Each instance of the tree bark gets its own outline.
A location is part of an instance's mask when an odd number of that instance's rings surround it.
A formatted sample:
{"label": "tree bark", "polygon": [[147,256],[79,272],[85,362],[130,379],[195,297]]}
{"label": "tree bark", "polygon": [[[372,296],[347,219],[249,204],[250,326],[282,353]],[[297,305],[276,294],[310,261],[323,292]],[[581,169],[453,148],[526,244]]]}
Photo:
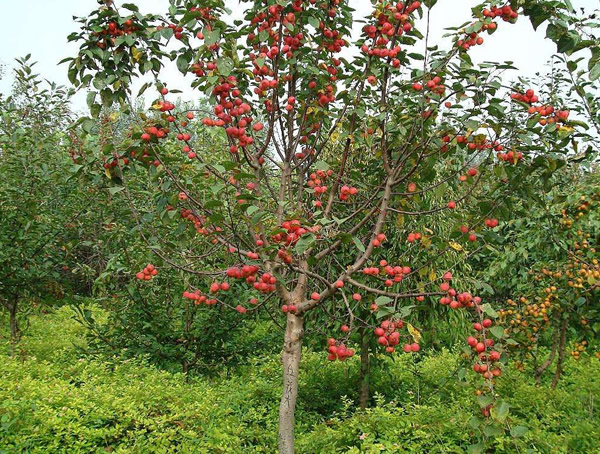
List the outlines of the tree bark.
{"label": "tree bark", "polygon": [[568,325],[568,317],[565,317],[562,323],[560,335],[560,340],[558,348],[558,354],[557,365],[554,377],[551,386],[553,390],[556,387],[562,373],[564,359],[566,339],[566,333]]}
{"label": "tree bark", "polygon": [[13,301],[8,303],[7,307],[9,311],[10,335],[10,345],[11,357],[15,358],[17,346],[20,339],[20,330],[17,317],[18,303],[16,299]]}
{"label": "tree bark", "polygon": [[282,357],[283,369],[283,390],[280,403],[279,416],[279,432],[278,441],[280,454],[295,454],[294,437],[295,410],[298,392],[298,379],[303,333],[303,317],[288,313],[287,320]]}
{"label": "tree bark", "polygon": [[365,327],[360,327],[361,349],[360,376],[360,384],[359,405],[361,409],[365,409],[368,405],[370,390],[369,382],[370,378],[370,356],[369,339]]}
{"label": "tree bark", "polygon": [[558,345],[559,335],[559,329],[557,326],[553,334],[553,340],[552,344],[551,351],[548,357],[539,367],[535,369],[535,380],[538,387],[541,383],[541,376],[549,366],[553,363],[556,353]]}

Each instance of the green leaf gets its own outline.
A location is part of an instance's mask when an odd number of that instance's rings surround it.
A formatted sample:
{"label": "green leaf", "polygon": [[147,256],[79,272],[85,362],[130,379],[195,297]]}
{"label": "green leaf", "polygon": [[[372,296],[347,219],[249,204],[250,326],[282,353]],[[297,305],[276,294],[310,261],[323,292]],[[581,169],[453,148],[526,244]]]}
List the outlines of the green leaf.
{"label": "green leaf", "polygon": [[481,307],[484,313],[485,313],[494,318],[496,318],[498,317],[498,313],[493,309],[489,303],[487,303],[481,306]]}
{"label": "green leaf", "polygon": [[485,445],[481,443],[477,443],[477,444],[470,445],[468,448],[468,453],[473,454],[480,454],[484,452],[485,446]]}
{"label": "green leaf", "polygon": [[490,331],[495,337],[499,339],[503,338],[505,334],[504,329],[504,327],[500,326],[493,326],[490,330]]}
{"label": "green leaf", "polygon": [[489,395],[481,395],[477,396],[477,401],[480,407],[483,408],[493,403],[493,397]]}
{"label": "green leaf", "polygon": [[316,238],[314,234],[309,234],[301,237],[296,244],[295,249],[295,250],[298,254],[302,254],[314,244],[316,240]]}
{"label": "green leaf", "polygon": [[111,195],[115,195],[115,194],[124,190],[124,187],[120,186],[122,187],[113,187],[109,188],[109,192]]}
{"label": "green leaf", "polygon": [[190,64],[190,60],[188,55],[186,54],[181,54],[177,59],[176,65],[179,70],[182,74],[186,74],[188,70]]}
{"label": "green leaf", "polygon": [[92,129],[95,125],[96,123],[93,119],[87,118],[82,122],[82,128],[86,133],[90,133]]}
{"label": "green leaf", "polygon": [[598,62],[592,67],[590,71],[589,76],[590,81],[594,81],[599,78],[600,78],[600,62]]}
{"label": "green leaf", "polygon": [[375,303],[378,305],[383,306],[393,301],[392,298],[385,296],[378,296],[380,297],[376,298]]}
{"label": "green leaf", "polygon": [[352,237],[353,241],[358,250],[362,252],[365,252],[365,248],[361,241],[356,237]]}
{"label": "green leaf", "polygon": [[234,61],[229,58],[225,57],[223,58],[219,58],[217,61],[217,67],[219,71],[220,74],[224,76],[228,76],[232,73],[231,72],[234,67]]}
{"label": "green leaf", "polygon": [[504,401],[501,401],[496,404],[490,409],[490,414],[492,418],[501,423],[505,421],[509,413],[510,408],[508,403]]}
{"label": "green leaf", "polygon": [[139,12],[139,10],[137,6],[131,3],[125,3],[121,5],[122,7],[131,11],[138,12]]}
{"label": "green leaf", "polygon": [[510,433],[512,437],[516,438],[521,437],[527,433],[529,429],[527,427],[523,426],[516,426],[512,428],[511,427]]}
{"label": "green leaf", "polygon": [[485,427],[484,427],[483,431],[486,436],[491,437],[496,437],[500,436],[504,434],[504,430],[496,425],[489,425]]}

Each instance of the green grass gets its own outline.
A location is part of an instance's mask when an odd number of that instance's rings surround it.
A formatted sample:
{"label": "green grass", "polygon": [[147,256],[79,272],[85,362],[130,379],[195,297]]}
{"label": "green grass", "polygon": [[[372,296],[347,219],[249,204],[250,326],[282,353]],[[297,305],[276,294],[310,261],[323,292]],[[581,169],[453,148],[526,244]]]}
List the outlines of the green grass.
{"label": "green grass", "polygon": [[[277,406],[280,389],[279,355],[268,354],[251,358],[250,363],[236,368],[234,374],[195,378],[187,385],[182,374],[164,371],[143,360],[85,356],[81,348],[85,346],[83,329],[71,318],[69,308],[62,308],[53,313],[34,316],[22,344],[24,356],[16,360],[0,353],[0,453],[187,453],[276,453]],[[346,363],[327,363],[322,353],[305,350],[303,358],[297,428],[298,453],[464,453],[473,440],[469,423],[475,408],[472,386],[461,384],[451,376],[458,366],[459,355],[446,351],[419,357],[399,355],[395,361],[387,360],[383,371],[372,376],[377,405],[366,411],[358,410],[354,402],[357,386],[358,358]],[[600,398],[600,360],[586,358],[577,362],[569,360],[564,378],[556,390],[535,386],[529,375],[510,369],[499,383],[498,391],[511,404],[509,424],[528,426],[528,431],[522,438],[500,437],[494,443],[493,453],[600,453],[600,416],[597,410]]]}

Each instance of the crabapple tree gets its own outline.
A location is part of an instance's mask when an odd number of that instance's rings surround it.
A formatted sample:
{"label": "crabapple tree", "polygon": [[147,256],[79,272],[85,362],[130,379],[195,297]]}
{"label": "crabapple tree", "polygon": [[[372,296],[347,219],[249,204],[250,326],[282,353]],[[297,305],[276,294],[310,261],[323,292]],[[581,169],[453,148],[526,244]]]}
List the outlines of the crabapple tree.
{"label": "crabapple tree", "polygon": [[[440,257],[460,251],[455,261],[463,261],[483,243],[483,233],[498,227],[496,215],[506,193],[520,189],[525,176],[550,167],[545,136],[563,133],[563,147],[568,145],[569,108],[565,105],[546,107],[546,100],[524,85],[509,87],[504,82],[510,64],[475,64],[470,57],[471,48],[484,45],[498,28],[511,26],[524,12],[538,23],[549,21],[555,29],[555,40],[568,51],[584,48],[570,8],[541,2],[473,2],[473,20],[452,29],[443,46],[430,46],[429,14],[436,0],[399,2],[376,1],[355,42],[350,33],[359,20],[348,0],[244,1],[243,19],[234,19],[222,0],[173,0],[166,15],[142,15],[134,4],[105,5],[80,20],[82,29],[69,38],[80,43],[80,53],[70,60],[69,77],[77,87],[89,87],[88,103],[93,117],[113,103],[132,113],[131,82],[138,75],[152,78],[141,90],[154,86],[156,95],[150,113],[137,116],[127,139],[112,158],[115,163],[108,171],[127,185],[128,175],[147,167],[155,185],[160,214],[190,231],[179,250],[161,242],[160,231],[146,237],[163,264],[190,273],[190,287],[181,296],[207,308],[223,304],[243,314],[263,309],[286,319],[282,356],[283,388],[279,411],[279,452],[294,453],[293,433],[303,335],[323,314],[343,325],[327,342],[328,359],[344,361],[356,354],[347,339],[358,328],[372,332],[382,349],[417,354],[421,348],[419,331],[406,321],[415,302],[429,302],[472,313],[475,327],[468,341],[476,370],[487,385],[479,397],[483,415],[502,425],[509,407],[494,404],[494,382],[501,373],[503,329],[494,324],[495,311],[469,288],[454,288],[452,270]],[[176,106],[173,87],[161,71],[170,62],[192,79],[191,86],[211,101],[210,111]],[[455,237],[436,231],[436,219],[453,219]],[[205,141],[206,131],[218,131],[227,146]],[[254,293],[247,302],[232,299],[236,287]],[[154,270],[132,270],[150,286]],[[528,116],[541,116],[546,124],[528,125]],[[212,248],[227,252],[225,258],[204,253]],[[429,218],[427,230],[414,230]],[[94,120],[81,119],[84,130]]]}

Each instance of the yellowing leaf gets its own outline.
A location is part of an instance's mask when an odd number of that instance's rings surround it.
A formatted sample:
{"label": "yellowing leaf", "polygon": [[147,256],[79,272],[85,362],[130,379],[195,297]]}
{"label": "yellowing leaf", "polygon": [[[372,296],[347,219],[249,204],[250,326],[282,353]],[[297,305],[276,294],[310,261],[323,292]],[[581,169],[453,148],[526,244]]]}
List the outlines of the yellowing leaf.
{"label": "yellowing leaf", "polygon": [[429,280],[433,282],[434,281],[437,279],[437,276],[434,270],[432,269],[429,274]]}
{"label": "yellowing leaf", "polygon": [[452,240],[449,244],[454,250],[458,251],[462,251],[463,249],[462,245],[458,244],[460,243],[452,242]]}
{"label": "yellowing leaf", "polygon": [[407,324],[407,329],[409,333],[413,339],[415,343],[419,343],[421,339],[421,334],[412,324],[408,323]]}
{"label": "yellowing leaf", "polygon": [[140,51],[135,47],[131,48],[132,56],[135,62],[139,62],[142,56],[142,52]]}

